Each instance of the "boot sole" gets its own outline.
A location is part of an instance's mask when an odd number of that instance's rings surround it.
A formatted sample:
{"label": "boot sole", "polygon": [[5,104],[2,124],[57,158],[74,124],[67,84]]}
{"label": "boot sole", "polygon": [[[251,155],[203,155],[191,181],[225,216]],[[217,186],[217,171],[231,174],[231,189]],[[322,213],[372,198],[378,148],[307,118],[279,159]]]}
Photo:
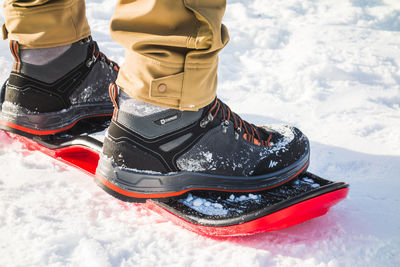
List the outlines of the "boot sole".
{"label": "boot sole", "polygon": [[111,194],[120,196],[126,199],[132,198],[131,201],[136,202],[140,199],[157,198],[163,198],[181,195],[189,191],[196,190],[207,190],[233,192],[255,192],[273,188],[288,182],[307,170],[309,163],[309,151],[295,163],[281,170],[268,174],[256,176],[227,176],[183,171],[179,172],[164,174],[152,172],[143,172],[118,166],[110,159],[101,154],[96,173],[97,183],[105,190]]}
{"label": "boot sole", "polygon": [[94,117],[111,116],[113,112],[113,105],[109,102],[103,102],[105,103],[83,104],[74,105],[67,109],[58,112],[40,113],[29,114],[23,111],[18,107],[9,103],[7,104],[11,106],[0,109],[0,129],[1,129],[27,136],[39,135],[41,136],[46,135],[50,135],[64,131],[65,131],[71,128],[79,121],[88,118]]}

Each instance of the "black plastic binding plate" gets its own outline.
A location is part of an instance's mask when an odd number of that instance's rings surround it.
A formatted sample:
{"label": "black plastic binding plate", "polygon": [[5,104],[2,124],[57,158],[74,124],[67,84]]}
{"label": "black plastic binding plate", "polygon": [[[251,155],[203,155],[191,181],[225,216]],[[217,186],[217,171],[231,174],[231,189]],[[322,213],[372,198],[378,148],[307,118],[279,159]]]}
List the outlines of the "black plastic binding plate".
{"label": "black plastic binding plate", "polygon": [[[276,188],[250,193],[237,193],[213,191],[191,191],[180,196],[168,198],[151,200],[156,204],[185,220],[197,225],[218,227],[235,225],[257,219],[304,201],[321,195],[348,187],[348,184],[341,182],[333,182],[322,178],[307,172],[287,183]],[[100,152],[102,145],[101,135],[104,133],[109,124],[110,118],[100,117],[98,118],[92,118],[80,121],[75,127],[65,132],[51,136],[31,137],[33,140],[51,149],[56,149],[76,145],[89,147],[93,150]],[[128,198],[113,192],[108,192],[120,199],[126,201],[133,201]]]}

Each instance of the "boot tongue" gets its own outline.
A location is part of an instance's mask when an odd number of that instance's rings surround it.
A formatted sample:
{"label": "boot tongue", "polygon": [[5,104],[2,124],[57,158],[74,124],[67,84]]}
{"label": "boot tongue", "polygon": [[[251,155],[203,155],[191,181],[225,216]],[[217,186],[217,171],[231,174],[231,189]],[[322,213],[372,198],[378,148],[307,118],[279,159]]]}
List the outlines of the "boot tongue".
{"label": "boot tongue", "polygon": [[272,134],[271,143],[286,142],[288,143],[292,141],[295,137],[291,127],[280,125],[271,125],[267,126],[263,126],[259,127],[260,131],[267,135]]}
{"label": "boot tongue", "polygon": [[[251,125],[253,125],[257,130],[261,139],[265,141],[269,140],[273,142],[276,142],[283,137],[283,136],[273,129],[261,126],[261,127],[256,126],[242,119],[243,123],[242,124],[245,124],[250,135],[251,133]],[[224,122],[222,121],[227,120],[229,111],[229,107],[219,99],[215,99],[213,102],[204,108],[205,115],[211,111],[211,114],[214,115],[218,106],[215,105],[215,102],[218,101],[220,102],[220,106],[218,111],[214,119],[214,120],[218,119],[219,122]],[[239,127],[240,123],[240,116],[230,110],[230,115],[229,122],[233,124],[235,120],[234,117],[236,117],[236,122]],[[241,130],[242,134],[245,133],[245,126],[243,125]],[[272,139],[269,138],[272,133]],[[258,136],[253,136],[256,138]]]}
{"label": "boot tongue", "polygon": [[264,140],[268,140],[269,136],[272,135],[271,139],[270,140],[271,143],[277,143],[283,136],[278,132],[273,129],[270,128],[265,126],[261,126],[257,128],[259,131],[260,137]]}
{"label": "boot tongue", "polygon": [[63,54],[68,50],[71,48],[72,44],[67,44],[67,45],[55,47],[46,48],[32,49],[22,49],[21,52],[21,61],[24,63],[28,63],[34,65],[43,65],[47,64],[57,58]]}

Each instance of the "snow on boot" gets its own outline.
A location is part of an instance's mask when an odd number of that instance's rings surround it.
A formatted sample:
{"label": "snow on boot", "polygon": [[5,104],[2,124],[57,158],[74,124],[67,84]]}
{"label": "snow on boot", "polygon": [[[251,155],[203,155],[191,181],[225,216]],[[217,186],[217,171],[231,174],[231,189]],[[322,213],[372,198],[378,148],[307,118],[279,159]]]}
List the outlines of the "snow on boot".
{"label": "snow on boot", "polygon": [[[64,131],[74,126],[76,122],[84,118],[111,115],[113,110],[113,105],[109,98],[108,90],[109,84],[115,81],[119,69],[118,65],[106,58],[104,54],[100,52],[97,43],[89,37],[68,46],[59,56],[50,59],[42,57],[50,54],[44,49],[40,51],[25,51],[35,55],[30,57],[21,57],[22,52],[19,45],[16,41],[11,41],[11,51],[15,59],[14,67],[2,90],[1,99],[0,128],[24,135],[48,135]],[[58,50],[50,49],[49,52]],[[39,54],[43,59],[38,58]]]}
{"label": "snow on boot", "polygon": [[197,111],[182,111],[171,109],[166,109],[143,116],[134,115],[125,109],[120,100],[125,93],[121,91],[118,100],[118,88],[114,85],[110,91],[116,107],[112,121],[106,135],[96,175],[100,186],[108,192],[118,197],[135,199],[168,197],[182,194],[188,191],[198,189],[247,192],[273,188],[289,181],[307,169],[309,161],[309,141],[297,128],[286,126],[257,127],[243,120],[229,109],[227,105],[217,98],[209,105]]}

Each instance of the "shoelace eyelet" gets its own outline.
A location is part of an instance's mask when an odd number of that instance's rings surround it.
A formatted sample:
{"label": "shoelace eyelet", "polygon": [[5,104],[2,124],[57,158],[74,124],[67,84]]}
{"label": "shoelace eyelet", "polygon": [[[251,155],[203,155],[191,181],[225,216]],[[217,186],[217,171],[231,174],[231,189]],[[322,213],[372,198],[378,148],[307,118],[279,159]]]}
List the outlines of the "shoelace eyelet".
{"label": "shoelace eyelet", "polygon": [[200,122],[200,126],[201,128],[205,128],[209,122],[210,122],[215,118],[209,113],[207,117],[206,117]]}
{"label": "shoelace eyelet", "polygon": [[230,121],[226,120],[221,123],[222,129],[222,133],[226,134],[228,129],[229,123],[229,122]]}
{"label": "shoelace eyelet", "polygon": [[235,139],[238,140],[239,140],[240,135],[241,131],[241,128],[237,128],[236,130],[235,128]]}
{"label": "shoelace eyelet", "polygon": [[96,61],[96,57],[94,56],[93,56],[89,59],[88,59],[86,63],[87,67],[89,67]]}

